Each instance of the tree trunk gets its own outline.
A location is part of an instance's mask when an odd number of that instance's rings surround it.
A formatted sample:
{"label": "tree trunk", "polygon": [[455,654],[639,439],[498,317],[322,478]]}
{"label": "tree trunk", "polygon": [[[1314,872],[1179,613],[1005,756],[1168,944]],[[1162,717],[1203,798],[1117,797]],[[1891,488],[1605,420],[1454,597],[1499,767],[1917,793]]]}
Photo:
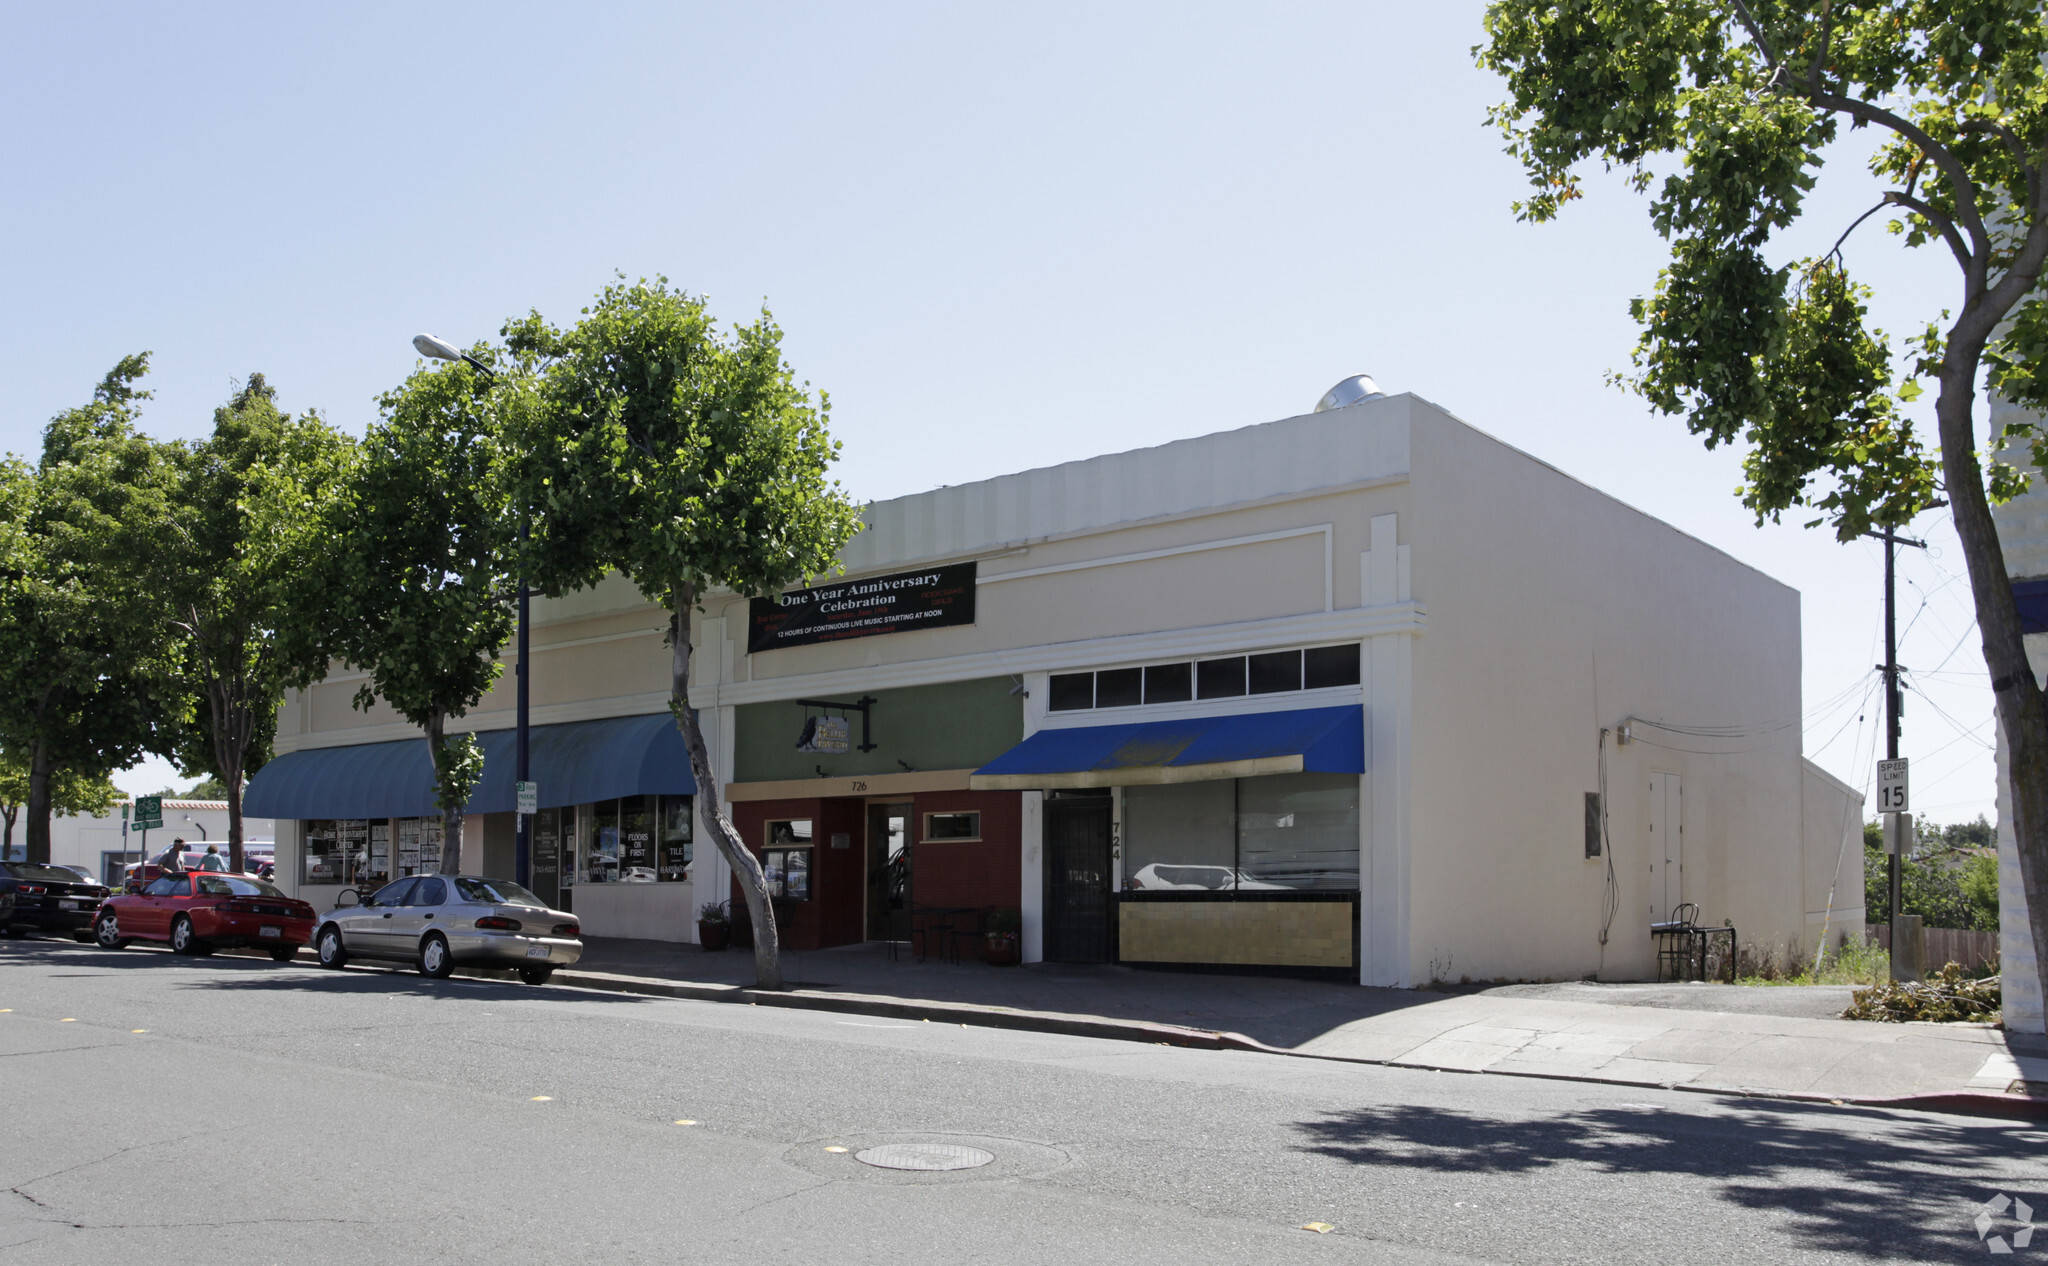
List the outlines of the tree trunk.
{"label": "tree trunk", "polygon": [[689,621],[695,594],[690,585],[676,585],[671,598],[672,697],[670,706],[683,738],[695,780],[699,818],[707,834],[731,866],[739,882],[751,918],[758,989],[779,991],[785,988],[779,963],[779,933],[771,904],[766,894],[765,875],[759,861],[744,845],[736,829],[723,812],[717,784],[698,716],[688,703],[691,643]]}
{"label": "tree trunk", "polygon": [[0,849],[11,853],[12,841],[12,831],[21,808],[19,804],[0,804],[0,820],[4,820],[4,833],[0,833]]}
{"label": "tree trunk", "polygon": [[230,870],[242,874],[246,869],[242,804],[242,777],[238,762],[232,773],[224,776],[229,815]]}
{"label": "tree trunk", "polygon": [[30,863],[47,864],[51,861],[51,800],[50,785],[53,770],[47,742],[40,738],[31,742],[30,749],[28,798],[26,803],[25,860]]}
{"label": "tree trunk", "polygon": [[2006,739],[2015,842],[2037,964],[2048,995],[2048,707],[2028,661],[2019,615],[1976,453],[1972,412],[1984,338],[1966,338],[1951,330],[1937,405],[1944,482],[1969,573],[1985,661],[1992,680],[1997,716]]}
{"label": "tree trunk", "polygon": [[209,685],[208,695],[214,723],[214,752],[216,769],[226,789],[229,821],[228,840],[229,870],[240,874],[246,866],[241,807],[242,772],[247,749],[247,736],[253,729],[253,719],[237,697],[240,692],[227,682],[217,680]]}
{"label": "tree trunk", "polygon": [[[441,815],[443,826],[443,840],[437,872],[446,875],[461,874],[462,848],[462,833],[465,814],[460,804],[451,809],[443,805]],[[437,709],[430,713],[425,727],[430,748],[430,759],[435,767],[437,788],[445,741],[445,715]]]}

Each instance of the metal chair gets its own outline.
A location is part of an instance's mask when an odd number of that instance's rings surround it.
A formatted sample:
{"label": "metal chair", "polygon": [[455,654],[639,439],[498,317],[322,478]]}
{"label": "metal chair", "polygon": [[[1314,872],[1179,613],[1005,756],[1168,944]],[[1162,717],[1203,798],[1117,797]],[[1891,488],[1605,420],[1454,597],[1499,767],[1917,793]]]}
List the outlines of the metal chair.
{"label": "metal chair", "polygon": [[[1697,926],[1698,908],[1697,903],[1681,902],[1673,908],[1667,921],[1652,924],[1650,930],[1656,945],[1658,968],[1658,980],[1694,980],[1704,977],[1703,947],[1704,943]],[[1667,975],[1667,968],[1676,974]]]}

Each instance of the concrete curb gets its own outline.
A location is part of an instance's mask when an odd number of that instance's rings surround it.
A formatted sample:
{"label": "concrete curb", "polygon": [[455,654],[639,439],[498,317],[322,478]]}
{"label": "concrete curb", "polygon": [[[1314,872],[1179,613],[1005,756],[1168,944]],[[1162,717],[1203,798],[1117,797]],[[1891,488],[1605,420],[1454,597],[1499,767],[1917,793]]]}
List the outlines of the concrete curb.
{"label": "concrete curb", "polygon": [[[1451,1068],[1374,1058],[1322,1054],[1269,1045],[1243,1034],[1158,1023],[940,1001],[794,989],[778,992],[745,987],[562,969],[552,979],[567,986],[639,995],[856,1014],[1216,1050],[1227,1050],[1351,1064],[1473,1075],[1500,1076],[1683,1092],[1721,1097],[1867,1109],[1892,1109],[2025,1120],[2048,1120],[2048,1100],[1991,1092],[1939,1092],[1891,1097],[1832,1096],[1824,1093],[1695,1085],[1534,1071]],[[462,970],[460,975],[512,980],[511,972]]]}

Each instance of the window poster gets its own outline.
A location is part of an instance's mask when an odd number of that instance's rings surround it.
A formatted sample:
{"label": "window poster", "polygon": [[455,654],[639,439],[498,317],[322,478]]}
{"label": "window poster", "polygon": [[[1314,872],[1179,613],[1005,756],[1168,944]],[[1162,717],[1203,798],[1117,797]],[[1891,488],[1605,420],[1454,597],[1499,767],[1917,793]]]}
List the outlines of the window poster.
{"label": "window poster", "polygon": [[679,882],[688,879],[688,869],[693,859],[692,820],[693,798],[685,796],[662,796],[661,800],[659,842],[658,879],[664,882]]}
{"label": "window poster", "polygon": [[656,857],[654,796],[637,796],[622,799],[620,803],[620,832],[619,879],[623,882],[654,882],[656,878]]}
{"label": "window poster", "polygon": [[405,876],[420,873],[420,842],[421,820],[417,818],[405,818],[397,822],[398,875]]}
{"label": "window poster", "polygon": [[420,819],[420,863],[421,873],[438,873],[441,858],[444,826],[439,817]]}

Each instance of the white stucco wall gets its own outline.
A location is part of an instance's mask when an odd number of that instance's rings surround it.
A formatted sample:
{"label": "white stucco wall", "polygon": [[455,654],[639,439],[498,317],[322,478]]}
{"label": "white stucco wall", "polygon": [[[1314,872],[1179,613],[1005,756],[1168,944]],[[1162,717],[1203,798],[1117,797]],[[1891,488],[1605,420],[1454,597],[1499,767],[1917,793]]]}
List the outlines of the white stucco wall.
{"label": "white stucco wall", "polygon": [[[1997,733],[1996,752],[2000,911],[2000,947],[2004,1020],[2010,1030],[2035,1033],[2048,1031],[2025,891],[2021,881],[2011,816],[2007,747],[2002,726],[1993,726]],[[2009,575],[2020,579],[2048,575],[2048,490],[2038,475],[2027,493],[1993,510]],[[2026,638],[2030,664],[2038,679],[2048,674],[2048,635],[2036,634]],[[1991,411],[1992,434],[2017,411],[2004,402],[1993,400]]]}
{"label": "white stucco wall", "polygon": [[[51,860],[59,864],[82,866],[97,878],[103,877],[102,854],[123,849],[121,812],[118,807],[106,815],[53,815],[51,823]],[[224,801],[201,801],[166,798],[163,802],[164,827],[147,832],[147,846],[151,853],[159,852],[178,838],[185,838],[193,853],[203,855],[207,842],[219,843],[225,853],[229,814]],[[267,818],[244,818],[244,840],[252,842],[273,840],[274,822]],[[143,847],[142,832],[130,831],[125,847],[132,852]],[[20,843],[24,827],[17,822],[15,843]]]}
{"label": "white stucco wall", "polygon": [[[1412,517],[1402,528],[1411,550],[1413,596],[1427,612],[1427,631],[1414,640],[1412,761],[1412,970],[1416,981],[1506,978],[1645,978],[1655,974],[1648,925],[1671,904],[1650,890],[1648,778],[1657,771],[1683,778],[1683,900],[1697,902],[1702,923],[1734,922],[1743,941],[1796,948],[1805,937],[1801,846],[1800,619],[1798,592],[1715,549],[1434,409],[1416,409],[1413,434]],[[1606,748],[1610,860],[1585,858],[1584,793],[1600,790],[1601,730],[1617,731],[1632,716],[1634,741]],[[1656,730],[1642,720],[1693,730],[1731,730],[1728,738]],[[1618,907],[1603,947],[1600,937],[1611,882]]]}

